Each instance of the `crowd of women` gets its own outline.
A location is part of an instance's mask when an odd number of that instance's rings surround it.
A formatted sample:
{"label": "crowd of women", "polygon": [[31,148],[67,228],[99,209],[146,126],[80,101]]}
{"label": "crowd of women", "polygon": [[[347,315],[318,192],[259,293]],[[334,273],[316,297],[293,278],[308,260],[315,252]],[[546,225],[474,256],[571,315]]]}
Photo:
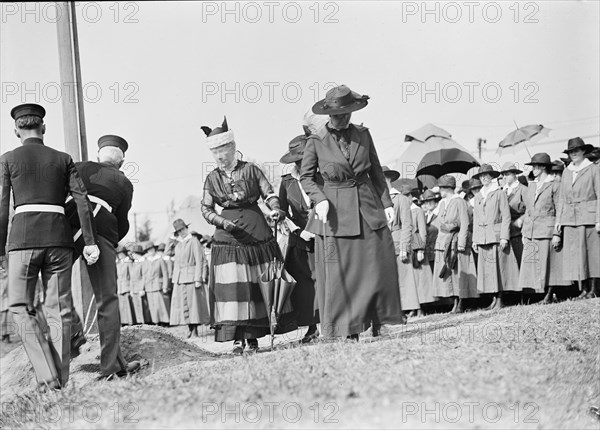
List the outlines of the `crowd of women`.
{"label": "crowd of women", "polygon": [[[368,128],[350,123],[351,113],[367,106],[369,98],[342,85],[333,89],[304,116],[304,133],[291,140],[281,162],[292,166],[276,193],[259,166],[236,158],[237,144],[226,120],[218,128],[201,127],[218,167],[205,178],[202,212],[206,220],[217,228],[210,240],[209,259],[199,237],[191,232],[182,219],[174,221],[175,239],[165,247],[142,243],[120,253],[119,285],[122,323],[147,322],[189,326],[189,336],[196,336],[198,324],[211,324],[217,342],[233,341],[233,353],[258,350],[257,339],[269,333],[269,316],[259,288],[259,276],[279,260],[298,284],[278,317],[277,333],[285,333],[306,325],[308,329],[301,342],[310,342],[319,337],[345,337],[356,341],[367,328],[377,337],[383,324],[405,324],[405,311],[418,316],[429,304],[451,304],[453,313],[480,305],[479,297],[487,298],[488,310],[504,307],[508,293],[543,293],[545,304],[553,300],[557,287],[578,284],[582,297],[595,297],[600,270],[600,172],[596,150],[579,138],[568,140],[566,163],[551,160],[549,154],[535,154],[527,164],[532,167],[528,180],[513,163],[498,170],[487,164],[458,187],[454,176],[443,175],[434,189],[424,191],[408,183],[395,187],[400,173],[381,165]],[[270,222],[287,238],[284,253],[275,239]],[[266,215],[259,205],[261,199],[268,208]]]}

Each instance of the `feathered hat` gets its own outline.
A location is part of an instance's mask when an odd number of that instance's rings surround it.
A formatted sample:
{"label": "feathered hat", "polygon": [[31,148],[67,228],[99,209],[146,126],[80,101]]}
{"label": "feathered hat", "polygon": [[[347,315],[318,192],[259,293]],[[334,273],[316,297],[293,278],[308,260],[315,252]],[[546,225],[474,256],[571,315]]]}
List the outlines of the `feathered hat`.
{"label": "feathered hat", "polygon": [[209,149],[211,149],[219,147],[229,143],[234,142],[234,135],[232,130],[229,130],[226,118],[224,116],[224,120],[221,126],[214,129],[206,126],[202,126],[201,128],[207,136],[206,141],[208,145]]}

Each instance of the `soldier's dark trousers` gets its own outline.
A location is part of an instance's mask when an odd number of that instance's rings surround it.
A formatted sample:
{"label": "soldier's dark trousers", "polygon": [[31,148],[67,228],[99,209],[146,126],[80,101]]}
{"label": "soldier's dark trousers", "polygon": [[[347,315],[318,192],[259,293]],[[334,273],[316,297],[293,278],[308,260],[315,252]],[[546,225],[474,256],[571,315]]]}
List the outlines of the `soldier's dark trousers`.
{"label": "soldier's dark trousers", "polygon": [[[26,352],[32,364],[39,383],[49,383],[58,380],[63,387],[67,383],[69,376],[70,349],[72,314],[71,276],[73,252],[71,248],[51,247],[9,251],[8,258],[9,285],[8,289],[9,309],[14,315],[14,321]],[[43,285],[45,298],[43,309],[47,326],[44,322],[44,315],[39,315],[39,311],[34,308],[35,289],[40,271]]]}
{"label": "soldier's dark trousers", "polygon": [[[94,265],[86,265],[95,298],[98,314],[97,318],[101,350],[100,358],[102,375],[108,376],[125,368],[127,364],[122,355],[120,347],[120,332],[121,326],[118,295],[117,290],[116,251],[112,244],[106,239],[99,235],[98,244],[100,251],[100,257]],[[76,326],[81,327],[81,321],[75,312]]]}

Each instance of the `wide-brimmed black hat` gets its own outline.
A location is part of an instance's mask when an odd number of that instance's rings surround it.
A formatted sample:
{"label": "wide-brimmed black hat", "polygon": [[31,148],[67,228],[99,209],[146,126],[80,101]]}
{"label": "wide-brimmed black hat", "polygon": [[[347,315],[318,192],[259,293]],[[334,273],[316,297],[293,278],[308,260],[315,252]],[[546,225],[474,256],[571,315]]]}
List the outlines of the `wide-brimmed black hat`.
{"label": "wide-brimmed black hat", "polygon": [[389,177],[393,183],[395,181],[400,177],[400,173],[398,171],[391,169],[387,166],[383,166],[382,169],[384,176]]}
{"label": "wide-brimmed black hat", "polygon": [[498,178],[496,177],[500,176],[500,172],[496,171],[490,164],[484,164],[480,166],[480,167],[477,174],[473,175],[473,178],[475,178],[479,179],[482,174],[488,174],[492,176],[494,178]]}
{"label": "wide-brimmed black hat", "polygon": [[559,160],[554,160],[552,163],[551,171],[554,172],[563,172],[565,168],[565,164],[563,161]]}
{"label": "wide-brimmed black hat", "polygon": [[468,179],[463,181],[462,181],[461,185],[461,189],[460,191],[464,192],[468,192],[470,189],[470,180]]}
{"label": "wide-brimmed black hat", "polygon": [[331,89],[326,93],[326,97],[313,105],[312,109],[313,113],[323,115],[336,115],[350,113],[364,108],[368,103],[369,96],[365,95],[361,95],[351,90],[345,85],[341,85]]}
{"label": "wide-brimmed black hat", "polygon": [[175,233],[177,233],[181,229],[189,227],[189,224],[187,224],[181,219],[176,219],[173,223],[173,225]]}
{"label": "wide-brimmed black hat", "polygon": [[284,154],[280,160],[281,163],[286,164],[290,164],[302,160],[307,139],[307,135],[299,135],[290,141],[288,145],[289,150]]}
{"label": "wide-brimmed black hat", "polygon": [[510,162],[506,162],[503,166],[501,171],[500,172],[501,176],[507,173],[513,173],[517,175],[518,174],[522,173],[522,170],[518,169],[515,164],[516,163]]}
{"label": "wide-brimmed black hat", "polygon": [[536,153],[532,158],[530,162],[524,164],[529,165],[544,165],[548,166],[553,164],[550,157],[549,154],[545,153]]}
{"label": "wide-brimmed black hat", "polygon": [[568,153],[570,152],[578,149],[582,149],[585,153],[591,152],[594,148],[592,144],[587,144],[579,137],[574,137],[576,138],[569,139],[567,149],[562,152],[569,154]]}
{"label": "wide-brimmed black hat", "polygon": [[594,162],[600,159],[600,147],[594,147],[586,156],[590,161]]}

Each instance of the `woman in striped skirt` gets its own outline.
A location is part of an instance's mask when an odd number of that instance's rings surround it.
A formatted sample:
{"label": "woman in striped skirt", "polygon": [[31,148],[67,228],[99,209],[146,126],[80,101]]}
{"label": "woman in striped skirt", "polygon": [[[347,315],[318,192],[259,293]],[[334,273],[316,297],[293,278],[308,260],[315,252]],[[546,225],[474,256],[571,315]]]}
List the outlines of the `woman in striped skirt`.
{"label": "woman in striped skirt", "polygon": [[[219,342],[234,341],[233,354],[242,354],[247,344],[250,352],[258,351],[258,339],[270,333],[268,313],[259,287],[259,277],[274,260],[283,261],[282,254],[262,211],[257,204],[261,197],[270,209],[270,217],[277,222],[282,218],[278,199],[264,173],[257,165],[236,159],[236,145],[233,134],[224,120],[223,125],[213,130],[203,127],[207,137],[206,141],[219,167],[209,173],[205,181],[202,208],[203,215],[208,222],[216,227],[211,248],[210,286],[211,310],[211,322],[215,329],[215,340]],[[278,322],[277,333],[284,333],[297,329],[297,325],[290,321],[292,307],[288,299]],[[224,209],[219,215],[215,209],[216,204]]]}

